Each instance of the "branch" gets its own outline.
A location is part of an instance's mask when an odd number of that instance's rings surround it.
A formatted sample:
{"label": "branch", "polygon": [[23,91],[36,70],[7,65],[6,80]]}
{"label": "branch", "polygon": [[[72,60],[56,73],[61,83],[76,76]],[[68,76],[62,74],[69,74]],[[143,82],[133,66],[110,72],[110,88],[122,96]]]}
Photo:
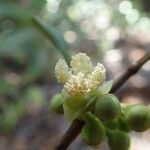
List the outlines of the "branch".
{"label": "branch", "polygon": [[66,132],[63,138],[62,139],[62,140],[59,145],[54,149],[56,150],[66,150],[67,148],[72,142],[79,134],[81,131],[81,130],[85,123],[79,120],[74,120],[69,128]]}
{"label": "branch", "polygon": [[111,93],[113,93],[117,91],[130,77],[138,72],[143,65],[149,60],[150,60],[150,52],[148,53],[142,58],[134,64],[129,67],[119,78],[114,81],[112,88],[110,92]]}
{"label": "branch", "polygon": [[[138,72],[139,70],[144,64],[145,63],[149,60],[150,60],[150,53],[147,54],[136,63],[130,66],[119,78],[115,80],[111,90],[110,93],[113,93],[117,91],[130,77]],[[79,134],[80,133],[83,126],[84,126],[84,122],[82,122],[78,120],[74,120],[71,125],[62,138],[62,139],[59,144],[55,149],[56,150],[66,150],[68,147],[72,142]]]}

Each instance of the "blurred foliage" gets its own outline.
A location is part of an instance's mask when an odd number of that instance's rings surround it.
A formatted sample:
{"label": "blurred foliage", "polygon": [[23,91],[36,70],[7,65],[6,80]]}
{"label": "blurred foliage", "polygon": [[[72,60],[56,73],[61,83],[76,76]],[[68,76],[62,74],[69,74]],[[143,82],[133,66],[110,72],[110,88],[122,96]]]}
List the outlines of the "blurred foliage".
{"label": "blurred foliage", "polygon": [[[31,113],[30,112],[35,105],[37,108],[46,106],[46,92],[43,90],[45,85],[49,84],[49,79],[52,85],[55,81],[54,72],[54,67],[56,62],[60,56],[60,52],[69,62],[69,53],[68,49],[81,49],[84,42],[85,41],[89,42],[90,40],[94,41],[95,49],[91,53],[87,45],[87,53],[97,56],[98,59],[103,52],[110,48],[114,48],[114,42],[123,36],[131,32],[134,27],[134,30],[141,28],[147,29],[150,24],[148,17],[147,18],[149,7],[145,9],[144,4],[149,1],[143,1],[143,9],[138,1],[103,1],[95,0],[91,1],[85,0],[1,0],[0,3],[0,113],[0,127],[6,131],[12,131],[19,121],[20,118]],[[35,19],[36,16],[39,19]],[[115,34],[117,36],[111,36]]]}

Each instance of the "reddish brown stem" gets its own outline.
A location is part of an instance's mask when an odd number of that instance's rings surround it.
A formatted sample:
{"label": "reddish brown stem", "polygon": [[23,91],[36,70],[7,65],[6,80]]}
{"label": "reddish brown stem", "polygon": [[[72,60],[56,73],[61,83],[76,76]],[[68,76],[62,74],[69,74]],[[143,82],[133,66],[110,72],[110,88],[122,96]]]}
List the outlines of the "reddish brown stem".
{"label": "reddish brown stem", "polygon": [[[136,63],[130,66],[119,78],[115,80],[111,89],[110,93],[114,93],[115,92],[129,79],[132,75],[136,74],[143,65],[145,63],[150,59],[150,53],[147,54]],[[58,145],[55,149],[56,150],[66,150],[72,142],[79,134],[80,133],[83,126],[84,126],[84,122],[82,122],[78,120],[74,120],[71,125],[62,138],[62,139]]]}
{"label": "reddish brown stem", "polygon": [[138,61],[134,64],[129,67],[120,77],[115,80],[111,89],[110,93],[113,93],[117,91],[130,77],[138,72],[143,65],[149,60],[150,60],[150,52],[148,53]]}
{"label": "reddish brown stem", "polygon": [[78,135],[81,131],[82,127],[84,126],[84,122],[78,120],[74,120],[69,128],[64,135],[61,142],[60,143],[55,149],[56,150],[66,150],[67,148]]}

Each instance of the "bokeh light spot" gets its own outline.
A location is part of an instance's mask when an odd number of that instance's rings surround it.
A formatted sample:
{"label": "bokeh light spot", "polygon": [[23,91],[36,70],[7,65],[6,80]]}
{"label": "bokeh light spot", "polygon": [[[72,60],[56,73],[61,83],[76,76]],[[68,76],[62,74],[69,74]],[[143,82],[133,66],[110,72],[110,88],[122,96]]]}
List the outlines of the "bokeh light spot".
{"label": "bokeh light spot", "polygon": [[124,1],[122,1],[119,6],[119,10],[121,14],[126,14],[130,12],[132,8],[132,3],[130,1],[126,0]]}
{"label": "bokeh light spot", "polygon": [[64,33],[64,37],[65,39],[68,43],[72,43],[76,41],[77,37],[76,33],[73,31],[68,31]]}

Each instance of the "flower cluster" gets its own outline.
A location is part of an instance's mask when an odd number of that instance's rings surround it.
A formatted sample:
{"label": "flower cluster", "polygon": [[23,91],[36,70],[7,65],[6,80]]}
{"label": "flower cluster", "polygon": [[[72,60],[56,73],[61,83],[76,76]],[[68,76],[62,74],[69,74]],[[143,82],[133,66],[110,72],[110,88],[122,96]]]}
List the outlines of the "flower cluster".
{"label": "flower cluster", "polygon": [[64,85],[62,92],[57,94],[52,98],[51,102],[51,106],[54,111],[61,114],[64,114],[64,117],[69,121],[76,119],[82,120],[85,124],[81,131],[81,136],[84,142],[89,145],[98,145],[104,142],[105,138],[107,137],[108,144],[111,150],[128,150],[130,146],[130,138],[128,134],[130,131],[143,132],[150,129],[150,106],[143,105],[139,104],[131,105],[121,104],[116,96],[110,93],[114,81],[108,81],[104,82],[106,78],[106,71],[103,65],[99,63],[95,66],[92,63],[89,57],[84,53],[78,53],[77,55],[73,56],[70,63],[70,68],[66,63],[64,59],[60,59],[55,68],[55,73],[58,81]]}
{"label": "flower cluster", "polygon": [[78,54],[72,57],[70,64],[70,69],[64,60],[62,59],[60,59],[56,65],[55,70],[55,72],[58,82],[64,84],[64,90],[71,96],[79,96],[88,94],[88,93],[97,88],[102,84],[106,77],[106,71],[103,65],[99,63],[94,67],[91,60],[90,59],[85,53],[78,53]]}

